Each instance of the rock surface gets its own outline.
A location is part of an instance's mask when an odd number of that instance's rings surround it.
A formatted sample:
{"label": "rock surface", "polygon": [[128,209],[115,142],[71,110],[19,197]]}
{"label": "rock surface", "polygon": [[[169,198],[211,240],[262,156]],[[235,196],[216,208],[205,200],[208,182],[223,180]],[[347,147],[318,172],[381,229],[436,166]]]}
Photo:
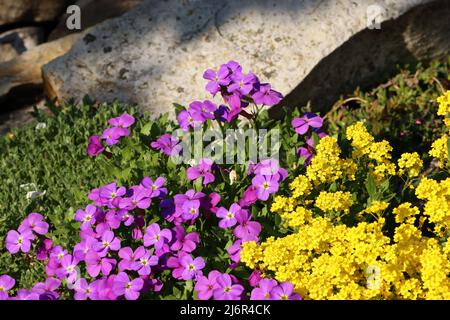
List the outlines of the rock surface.
{"label": "rock surface", "polygon": [[[16,104],[22,99],[29,97],[37,98],[36,92],[42,91],[42,84],[41,67],[45,64],[68,51],[80,35],[76,34],[65,37],[57,40],[40,45],[25,52],[21,55],[9,61],[0,64],[0,112],[13,107],[4,101],[9,100],[14,100]],[[24,93],[28,91],[34,94],[24,95]],[[8,99],[10,95],[16,98]]]}
{"label": "rock surface", "polygon": [[139,105],[153,116],[172,110],[172,102],[186,104],[195,99],[210,98],[204,90],[203,71],[232,59],[240,62],[246,71],[252,71],[284,94],[290,93],[283,102],[289,105],[300,105],[311,99],[315,109],[325,109],[340,94],[359,83],[368,84],[379,80],[380,74],[387,72],[403,61],[440,57],[449,51],[450,41],[449,13],[450,5],[448,0],[390,0],[378,1],[381,18],[381,29],[368,30],[368,12],[374,9],[372,0],[349,1],[303,0],[294,1],[256,0],[202,0],[192,1],[166,0],[145,0],[142,5],[120,17],[97,25],[75,44],[69,53],[47,64],[43,69],[46,90],[50,97],[62,100],[82,97],[86,94],[97,100],[110,101],[115,99]]}
{"label": "rock surface", "polygon": [[24,52],[38,45],[43,42],[44,38],[44,29],[37,27],[25,27],[11,30],[0,34],[0,63],[10,60],[18,56]]}
{"label": "rock surface", "polygon": [[[79,6],[81,10],[81,26],[82,30],[97,24],[105,20],[122,15],[123,14],[142,2],[144,0],[78,0],[75,4]],[[49,40],[53,40],[78,31],[76,30],[70,31],[66,26],[68,15],[64,14],[60,19],[58,26],[53,30],[49,36]]]}
{"label": "rock surface", "polygon": [[55,20],[65,9],[73,1],[67,0],[1,0],[0,5],[0,25],[16,23],[45,22]]}

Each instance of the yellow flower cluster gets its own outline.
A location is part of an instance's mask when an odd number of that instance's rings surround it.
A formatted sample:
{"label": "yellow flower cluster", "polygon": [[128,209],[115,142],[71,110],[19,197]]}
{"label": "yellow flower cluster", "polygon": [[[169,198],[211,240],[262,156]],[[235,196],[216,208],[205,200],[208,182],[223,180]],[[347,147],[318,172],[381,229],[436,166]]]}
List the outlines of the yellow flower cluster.
{"label": "yellow flower cluster", "polygon": [[423,165],[423,161],[422,160],[417,152],[413,152],[415,153],[403,153],[398,161],[398,168],[399,166],[398,174],[402,176],[406,174],[409,178],[417,177],[422,169]]}
{"label": "yellow flower cluster", "polygon": [[448,150],[447,146],[448,136],[444,135],[438,139],[434,141],[429,152],[430,155],[438,159],[439,161],[439,165],[440,167],[444,167],[448,161]]}
{"label": "yellow flower cluster", "polygon": [[450,90],[447,90],[446,93],[438,98],[437,99],[439,106],[437,114],[441,116],[447,117],[449,115],[450,111]]}
{"label": "yellow flower cluster", "polygon": [[316,154],[307,169],[306,175],[310,181],[317,185],[321,183],[331,183],[346,176],[348,180],[355,180],[354,173],[356,169],[356,165],[352,159],[340,159],[340,149],[337,143],[337,139],[331,136],[321,138],[316,148]]}
{"label": "yellow flower cluster", "polygon": [[328,212],[331,211],[337,213],[341,212],[348,213],[351,206],[353,202],[351,193],[339,191],[335,192],[330,192],[322,191],[317,197],[315,202],[315,206],[324,212]]}
{"label": "yellow flower cluster", "polygon": [[384,140],[376,143],[374,138],[367,130],[362,122],[359,122],[347,128],[346,133],[347,139],[351,141],[351,144],[354,149],[352,155],[356,159],[365,156],[374,161],[369,164],[370,169],[371,169],[376,181],[380,182],[388,175],[395,175],[396,168],[394,164],[390,161],[391,157],[392,148],[388,142]]}
{"label": "yellow flower cluster", "polygon": [[[277,196],[270,210],[281,216],[285,226],[293,228],[292,232],[286,236],[277,238],[271,237],[260,243],[250,242],[243,243],[240,260],[249,267],[259,269],[264,275],[273,274],[278,281],[288,281],[294,284],[295,290],[306,299],[450,299],[450,178],[438,180],[432,179],[421,173],[423,162],[417,153],[403,153],[398,161],[398,175],[419,179],[414,180],[415,190],[408,197],[408,202],[401,202],[390,209],[391,203],[382,200],[384,190],[389,187],[391,180],[385,180],[387,175],[395,175],[396,167],[391,161],[392,149],[387,141],[376,142],[361,122],[348,128],[347,135],[353,148],[352,159],[343,159],[335,137],[323,137],[317,147],[317,152],[305,174],[299,176],[290,184],[291,196]],[[443,162],[447,160],[447,135],[434,142],[430,154]],[[450,112],[450,92],[440,99],[440,114],[447,116]],[[375,187],[370,184],[369,176],[384,180]],[[343,213],[341,220],[328,213]],[[402,201],[403,190],[397,194],[396,200]],[[395,219],[384,219],[385,215]],[[392,198],[389,192],[385,198]]]}

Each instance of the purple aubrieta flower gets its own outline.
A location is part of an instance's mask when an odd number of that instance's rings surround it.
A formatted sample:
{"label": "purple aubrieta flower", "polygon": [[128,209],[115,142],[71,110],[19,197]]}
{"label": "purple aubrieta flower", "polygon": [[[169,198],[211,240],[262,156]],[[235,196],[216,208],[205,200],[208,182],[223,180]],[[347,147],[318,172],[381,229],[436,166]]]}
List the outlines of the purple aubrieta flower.
{"label": "purple aubrieta flower", "polygon": [[149,208],[151,204],[151,198],[152,191],[148,189],[141,186],[135,186],[129,189],[131,196],[120,199],[118,205],[120,209],[132,210],[136,208],[145,209]]}
{"label": "purple aubrieta flower", "polygon": [[179,123],[180,128],[184,131],[188,131],[190,127],[191,128],[196,128],[200,126],[203,122],[203,118],[202,115],[194,110],[183,110],[178,114],[177,118]]}
{"label": "purple aubrieta flower", "polygon": [[127,128],[131,126],[135,123],[135,118],[132,116],[126,113],[124,113],[124,114],[120,116],[115,118],[112,118],[107,122],[114,127],[123,128]]}
{"label": "purple aubrieta flower", "polygon": [[85,256],[86,268],[89,275],[94,278],[98,276],[101,271],[103,275],[109,275],[115,265],[117,261],[115,259],[102,257],[99,253],[91,249]]}
{"label": "purple aubrieta flower", "polygon": [[20,233],[14,230],[10,230],[7,234],[6,241],[6,247],[8,251],[12,254],[14,254],[20,251],[26,253],[30,251],[31,243],[32,240],[34,240],[34,236],[31,230],[27,229]]}
{"label": "purple aubrieta flower", "polygon": [[94,157],[102,153],[105,149],[103,145],[102,144],[100,137],[94,135],[89,138],[88,146],[87,147],[86,152],[88,156]]}
{"label": "purple aubrieta flower", "polygon": [[118,296],[124,295],[127,300],[137,300],[140,294],[140,290],[142,289],[144,284],[144,280],[140,278],[135,278],[137,279],[130,280],[129,276],[124,272],[120,272],[114,279],[113,287],[112,288],[114,293]]}
{"label": "purple aubrieta flower", "polygon": [[268,106],[272,106],[277,104],[281,101],[283,97],[281,93],[272,89],[271,90],[271,85],[267,83],[263,84],[260,84],[256,92],[252,94],[252,98],[255,103]]}
{"label": "purple aubrieta flower", "polygon": [[203,77],[204,79],[209,80],[210,80],[207,84],[205,88],[205,89],[213,95],[218,94],[216,93],[220,91],[220,86],[227,86],[230,82],[229,73],[230,75],[230,70],[228,66],[226,65],[221,65],[217,72],[212,69],[208,69],[204,72]]}
{"label": "purple aubrieta flower", "polygon": [[236,71],[236,72],[232,74],[230,78],[231,78],[232,82],[228,87],[228,92],[232,93],[237,91],[238,93],[242,95],[246,95],[250,93],[250,92],[259,81],[256,75],[252,73],[245,74],[240,71]]}
{"label": "purple aubrieta flower", "polygon": [[191,180],[195,180],[200,177],[204,178],[203,179],[203,185],[206,186],[206,185],[215,181],[215,177],[213,173],[211,172],[212,170],[213,161],[212,160],[207,158],[202,158],[204,159],[200,159],[199,164],[196,166],[191,167],[187,169],[186,174],[188,179]]}
{"label": "purple aubrieta flower", "polygon": [[192,220],[196,219],[199,215],[200,201],[198,200],[187,200],[182,204],[181,208],[182,212],[182,217],[185,221]]}
{"label": "purple aubrieta flower", "polygon": [[275,176],[277,181],[284,180],[285,180],[288,174],[287,170],[283,168],[280,167],[279,164],[278,160],[274,159],[267,159],[263,160],[257,164],[249,167],[249,172],[253,171],[254,174],[258,174],[268,176]]}
{"label": "purple aubrieta flower", "polygon": [[210,272],[209,271],[208,277],[204,276],[203,275],[198,277],[194,288],[197,294],[197,298],[200,300],[206,300],[210,299],[213,295],[214,290],[218,288],[218,286],[216,280],[221,274],[218,270],[214,270]]}
{"label": "purple aubrieta flower", "polygon": [[282,282],[277,286],[272,289],[271,294],[273,298],[273,300],[300,300],[302,299],[300,295],[295,293],[293,284],[288,282]]}
{"label": "purple aubrieta flower", "polygon": [[105,140],[106,144],[110,146],[112,146],[118,143],[121,138],[129,135],[130,133],[129,129],[125,128],[113,127],[114,128],[109,128],[105,129],[100,137],[101,139]]}
{"label": "purple aubrieta flower", "polygon": [[133,266],[132,267],[133,270],[137,271],[139,275],[143,276],[146,275],[150,275],[152,271],[151,267],[157,265],[159,260],[158,256],[149,254],[151,253],[149,252],[151,251],[145,250],[144,255],[140,257],[137,261],[135,261]]}
{"label": "purple aubrieta flower", "polygon": [[116,199],[114,198],[120,197],[126,194],[126,189],[125,187],[121,187],[117,188],[117,184],[118,183],[114,182],[100,188],[99,193],[99,197],[110,201]]}
{"label": "purple aubrieta flower", "polygon": [[118,268],[119,266],[119,271],[129,270],[133,270],[136,266],[136,261],[145,255],[147,251],[144,246],[139,246],[133,253],[133,249],[130,247],[121,248],[118,254],[121,259],[122,259],[119,263]]}
{"label": "purple aubrieta flower", "polygon": [[43,282],[38,283],[33,287],[32,291],[38,294],[39,294],[39,300],[56,300],[59,298],[59,294],[55,291],[60,287],[62,281],[53,277],[49,277]]}
{"label": "purple aubrieta flower", "polygon": [[168,194],[167,188],[164,187],[165,183],[166,183],[166,179],[162,177],[158,177],[155,181],[148,177],[144,177],[141,182],[141,185],[145,188],[152,191],[151,192],[150,198],[160,197],[164,197]]}
{"label": "purple aubrieta flower", "polygon": [[0,278],[0,300],[8,300],[9,297],[8,292],[8,291],[14,287],[15,283],[15,281],[11,276],[7,275],[1,275]]}
{"label": "purple aubrieta flower", "polygon": [[92,300],[116,300],[118,296],[118,295],[114,293],[113,289],[114,281],[116,277],[116,275],[109,275],[111,276],[101,278],[101,279],[96,280],[91,284],[94,290],[94,291],[91,297]]}
{"label": "purple aubrieta flower", "polygon": [[23,221],[20,225],[18,229],[18,231],[22,233],[23,232],[27,230],[30,230],[40,235],[44,235],[48,233],[48,229],[49,227],[48,223],[45,222],[43,217],[41,214],[37,213],[30,213]]}
{"label": "purple aubrieta flower", "polygon": [[86,260],[85,259],[86,254],[91,250],[94,250],[94,248],[98,243],[97,239],[93,237],[86,237],[88,238],[84,239],[78,243],[74,246],[73,255],[80,261]]}
{"label": "purple aubrieta flower", "polygon": [[[39,300],[39,294],[35,293],[30,290],[23,289],[19,289],[15,297],[11,297],[10,300]],[[0,299],[1,301],[1,297]]]}
{"label": "purple aubrieta flower", "polygon": [[269,198],[270,194],[277,192],[278,190],[279,185],[277,180],[275,176],[256,175],[252,180],[252,185],[256,188],[257,196],[259,200],[265,201]]}
{"label": "purple aubrieta flower", "polygon": [[208,120],[209,119],[214,119],[214,114],[217,109],[217,105],[212,102],[208,100],[202,101],[204,102],[196,101],[192,102],[189,106],[190,113],[194,112],[192,113],[198,114],[201,118],[202,122],[204,122]]}
{"label": "purple aubrieta flower", "polygon": [[235,241],[227,250],[228,253],[231,260],[232,261],[235,263],[239,263],[240,261],[240,253],[242,249],[242,240],[238,239],[240,240]]}
{"label": "purple aubrieta flower", "polygon": [[225,273],[218,276],[216,279],[217,288],[213,291],[213,295],[215,300],[240,300],[242,294],[244,290],[243,286],[239,284],[233,284],[232,279],[230,275]]}
{"label": "purple aubrieta flower", "polygon": [[227,209],[223,207],[219,208],[216,213],[216,216],[221,219],[219,222],[219,227],[223,229],[226,229],[234,226],[237,222],[235,215],[241,210],[241,208],[237,203],[233,203],[230,207],[231,208]]}
{"label": "purple aubrieta flower", "polygon": [[196,249],[197,245],[200,241],[200,235],[196,232],[192,232],[187,234],[182,226],[175,226],[172,230],[173,232],[172,241],[170,244],[170,249],[173,251],[183,251],[188,253],[193,251]]}
{"label": "purple aubrieta flower", "polygon": [[161,230],[159,225],[156,223],[152,223],[151,225],[146,228],[146,231],[144,235],[144,246],[148,247],[149,246],[154,245],[155,249],[160,249],[172,239],[172,234],[169,229],[163,229]]}
{"label": "purple aubrieta flower", "polygon": [[244,192],[241,199],[239,201],[239,205],[242,207],[248,207],[250,206],[258,200],[257,188],[255,186],[251,185],[244,191]]}
{"label": "purple aubrieta flower", "polygon": [[198,257],[194,259],[189,255],[185,255],[178,260],[180,264],[183,269],[181,276],[182,280],[190,280],[196,278],[197,275],[201,275],[201,270],[205,267],[205,263],[203,259],[204,258]]}
{"label": "purple aubrieta flower", "polygon": [[159,150],[164,154],[168,156],[178,155],[180,153],[181,149],[181,145],[179,145],[180,141],[178,138],[170,134],[164,134],[155,141],[151,143],[151,147],[155,149]]}
{"label": "purple aubrieta flower", "polygon": [[85,278],[81,278],[75,283],[74,288],[75,292],[74,297],[75,300],[87,300],[88,298],[92,300],[94,298],[92,298],[95,294],[95,287],[93,284],[89,284]]}
{"label": "purple aubrieta flower", "polygon": [[272,279],[265,278],[260,280],[257,286],[252,290],[250,298],[252,300],[272,300],[272,297],[273,298],[271,293],[273,289],[274,288],[278,285],[277,281]]}
{"label": "purple aubrieta flower", "polygon": [[238,238],[243,240],[244,242],[249,241],[258,241],[258,237],[261,230],[261,224],[256,221],[251,221],[251,214],[248,210],[242,209],[235,215],[235,217],[239,225],[234,229],[233,234]]}
{"label": "purple aubrieta flower", "polygon": [[87,205],[85,210],[78,209],[75,214],[75,220],[78,221],[82,222],[81,226],[79,227],[83,230],[86,229],[95,224],[96,221],[95,216],[97,212],[97,207],[96,207],[92,205]]}
{"label": "purple aubrieta flower", "polygon": [[323,119],[319,116],[315,114],[311,113],[305,113],[302,117],[298,117],[293,119],[291,123],[297,133],[301,135],[305,134],[309,129],[310,127],[315,128],[321,128],[323,124]]}
{"label": "purple aubrieta flower", "polygon": [[115,237],[115,235],[113,231],[107,230],[102,233],[100,241],[99,240],[95,246],[94,244],[94,249],[98,252],[103,253],[107,253],[109,250],[116,251],[120,250],[121,246],[121,241],[119,238]]}
{"label": "purple aubrieta flower", "polygon": [[50,250],[52,249],[53,245],[53,241],[49,239],[45,239],[40,247],[37,249],[36,254],[36,259],[40,261],[42,261],[46,260],[49,256]]}
{"label": "purple aubrieta flower", "polygon": [[76,270],[79,260],[71,255],[65,255],[61,260],[60,264],[61,264],[60,268],[56,271],[57,276],[61,279],[66,278],[69,284],[70,283],[74,283],[77,279],[78,274]]}

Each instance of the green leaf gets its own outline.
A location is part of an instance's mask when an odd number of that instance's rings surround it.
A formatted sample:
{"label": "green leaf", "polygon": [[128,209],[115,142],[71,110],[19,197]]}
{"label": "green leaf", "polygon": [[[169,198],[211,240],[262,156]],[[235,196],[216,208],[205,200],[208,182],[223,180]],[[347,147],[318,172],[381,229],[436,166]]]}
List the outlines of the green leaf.
{"label": "green leaf", "polygon": [[375,195],[377,191],[376,184],[374,178],[371,174],[368,174],[365,184],[366,189],[370,197],[376,196]]}

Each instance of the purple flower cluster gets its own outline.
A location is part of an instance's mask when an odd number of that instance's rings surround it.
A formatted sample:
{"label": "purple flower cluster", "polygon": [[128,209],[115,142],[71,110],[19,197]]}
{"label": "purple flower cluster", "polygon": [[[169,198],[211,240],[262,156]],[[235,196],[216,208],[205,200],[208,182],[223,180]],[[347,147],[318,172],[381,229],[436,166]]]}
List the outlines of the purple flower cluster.
{"label": "purple flower cluster", "polygon": [[[317,138],[322,138],[328,134],[320,131],[323,125],[323,118],[315,114],[311,113],[305,113],[302,117],[298,117],[293,119],[291,123],[295,130],[299,135],[304,135],[311,131],[315,133],[319,137]],[[315,148],[314,143],[312,136],[310,136],[306,141],[306,145],[298,149],[297,153],[299,157],[303,157],[305,160],[304,164],[307,165],[310,163],[313,156],[314,148]]]}
{"label": "purple flower cluster", "polygon": [[126,137],[130,135],[130,131],[128,128],[132,126],[135,122],[134,117],[126,113],[118,117],[110,119],[108,122],[112,127],[105,129],[101,136],[90,136],[88,146],[86,151],[88,155],[93,157],[103,152],[106,149],[102,143],[103,139],[107,145],[110,146],[117,144],[121,138]]}

